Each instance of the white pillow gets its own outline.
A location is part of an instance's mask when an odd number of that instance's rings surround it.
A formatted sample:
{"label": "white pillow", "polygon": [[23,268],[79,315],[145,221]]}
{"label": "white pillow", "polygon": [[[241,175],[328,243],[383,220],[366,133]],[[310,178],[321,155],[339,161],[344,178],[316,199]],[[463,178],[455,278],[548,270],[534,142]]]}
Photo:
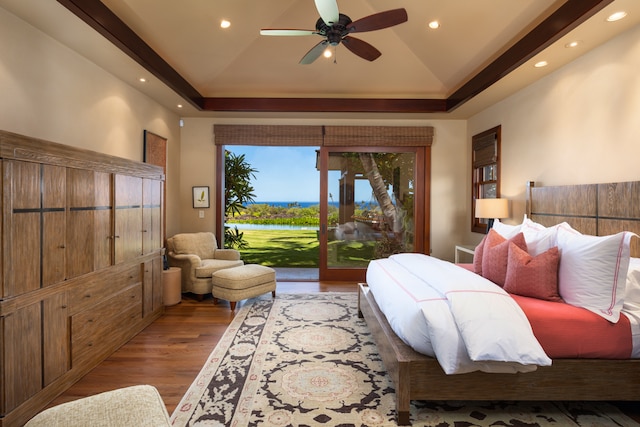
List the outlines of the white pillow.
{"label": "white pillow", "polygon": [[546,228],[542,226],[538,227],[539,224],[534,223],[531,221],[525,221],[522,226],[521,230],[524,236],[527,247],[527,252],[534,257],[545,252],[555,246],[556,246],[557,234],[558,226]]}
{"label": "white pillow", "polygon": [[625,294],[625,309],[628,304],[633,304],[640,309],[640,258],[630,258],[627,276]]}
{"label": "white pillow", "polygon": [[525,216],[522,225],[530,228],[539,230],[543,230],[547,228],[543,225],[535,222]]}
{"label": "white pillow", "polygon": [[630,255],[630,240],[634,233],[624,232],[608,236],[597,236],[583,235],[575,230],[560,226],[557,233],[557,241],[560,252],[559,281],[559,293],[566,303],[587,309],[614,323],[618,321],[624,301],[625,291]]}
{"label": "white pillow", "polygon": [[522,226],[522,224],[516,225],[510,225],[502,223],[499,219],[494,219],[494,223],[492,228],[499,234],[507,240],[513,237],[519,233]]}

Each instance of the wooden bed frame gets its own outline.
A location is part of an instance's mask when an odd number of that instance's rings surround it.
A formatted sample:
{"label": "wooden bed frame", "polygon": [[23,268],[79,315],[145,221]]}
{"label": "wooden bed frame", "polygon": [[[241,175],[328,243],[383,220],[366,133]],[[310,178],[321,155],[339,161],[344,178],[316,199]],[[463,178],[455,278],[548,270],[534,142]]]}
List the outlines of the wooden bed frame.
{"label": "wooden bed frame", "polygon": [[[522,374],[506,374],[475,372],[457,375],[445,375],[436,359],[417,353],[396,336],[366,285],[361,283],[359,291],[359,315],[365,319],[377,344],[382,360],[395,386],[397,421],[399,425],[410,425],[410,400],[543,400],[640,401],[640,359],[626,360],[580,359],[556,359],[551,367],[539,367],[536,371]],[[548,226],[565,221],[584,234],[606,235],[625,230],[640,233],[640,181],[632,182],[546,187],[536,188],[531,181],[527,186],[527,215],[534,221]],[[632,244],[632,256],[640,257],[640,239],[634,238]]]}

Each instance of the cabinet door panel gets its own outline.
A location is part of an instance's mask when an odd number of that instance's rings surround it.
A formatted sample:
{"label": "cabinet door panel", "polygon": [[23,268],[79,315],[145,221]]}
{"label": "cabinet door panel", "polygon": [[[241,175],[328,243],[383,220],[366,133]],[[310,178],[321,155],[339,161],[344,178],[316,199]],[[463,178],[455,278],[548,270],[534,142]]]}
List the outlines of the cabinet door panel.
{"label": "cabinet door panel", "polygon": [[66,226],[66,215],[64,211],[42,212],[42,286],[45,287],[65,280],[66,276],[65,272],[66,260],[66,238],[65,234]]}
{"label": "cabinet door panel", "polygon": [[138,256],[142,255],[142,178],[120,175],[116,175],[115,186],[115,263],[119,263]]}
{"label": "cabinet door panel", "polygon": [[163,265],[162,258],[157,257],[152,260],[153,264],[153,312],[160,308],[164,306],[163,301],[163,294],[162,277]]}
{"label": "cabinet door panel", "polygon": [[112,258],[113,252],[113,212],[112,175],[109,173],[99,172],[95,172],[94,176],[95,188],[95,205],[96,207],[94,219],[94,243],[95,247],[94,260],[94,269],[100,269],[110,266],[113,262]]}
{"label": "cabinet door panel", "polygon": [[3,253],[4,275],[4,297],[19,295],[40,288],[40,214],[41,210],[40,197],[40,164],[16,161],[4,161],[3,185],[5,205],[5,213],[3,227],[5,231],[4,244],[7,250]]}
{"label": "cabinet door panel", "polygon": [[42,286],[48,286],[65,280],[66,254],[66,172],[66,168],[58,166],[41,165],[42,177],[41,189],[42,199],[42,245]]}
{"label": "cabinet door panel", "polygon": [[143,318],[150,314],[153,310],[153,264],[152,260],[148,260],[142,264],[143,272]]}
{"label": "cabinet door panel", "polygon": [[48,298],[43,301],[43,314],[44,318],[42,335],[43,333],[44,386],[46,386],[66,372],[67,372],[70,366],[70,336],[68,316],[68,300],[66,292],[62,292]]}
{"label": "cabinet door panel", "polygon": [[41,288],[40,287],[40,214],[35,212],[21,212],[12,215],[11,240],[10,251],[11,263],[5,264],[8,274],[8,281],[4,284],[11,289],[9,296],[18,295]]}
{"label": "cabinet door panel", "polygon": [[67,278],[73,278],[93,271],[94,259],[94,242],[95,234],[93,229],[94,221],[94,211],[71,208],[67,217],[68,224],[66,236],[67,242],[67,255],[66,264]]}
{"label": "cabinet door panel", "polygon": [[41,344],[42,340],[41,329],[41,303],[37,302],[20,309],[3,318],[4,326],[4,346],[3,350],[4,362],[4,409],[3,413],[9,412],[42,389],[42,355]]}
{"label": "cabinet door panel", "polygon": [[35,209],[40,209],[40,165],[36,163],[23,162],[19,161],[6,161],[8,175],[13,179],[6,181],[11,187],[11,201],[13,210]]}
{"label": "cabinet door panel", "polygon": [[162,247],[162,213],[161,208],[162,204],[162,181],[147,179],[143,179],[143,253],[148,254]]}
{"label": "cabinet door panel", "polygon": [[163,306],[162,283],[162,260],[159,256],[142,264],[143,270],[143,317],[150,315]]}
{"label": "cabinet door panel", "polygon": [[94,198],[94,171],[70,168],[67,171],[67,203],[69,211],[67,218],[67,263],[66,268],[68,279],[93,271],[94,245]]}

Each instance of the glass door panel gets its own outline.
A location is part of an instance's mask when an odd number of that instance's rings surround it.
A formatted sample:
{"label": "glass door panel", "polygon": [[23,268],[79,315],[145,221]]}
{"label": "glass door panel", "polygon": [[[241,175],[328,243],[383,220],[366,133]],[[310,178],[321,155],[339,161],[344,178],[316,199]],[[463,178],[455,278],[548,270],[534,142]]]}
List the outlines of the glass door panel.
{"label": "glass door panel", "polygon": [[324,180],[321,184],[321,220],[322,228],[320,277],[324,279],[364,280],[366,269],[370,260],[389,256],[394,253],[414,251],[415,216],[416,153],[410,149],[395,148],[391,151],[373,151],[369,148],[358,151],[352,147],[345,149],[323,147],[321,155],[324,164],[323,173]]}

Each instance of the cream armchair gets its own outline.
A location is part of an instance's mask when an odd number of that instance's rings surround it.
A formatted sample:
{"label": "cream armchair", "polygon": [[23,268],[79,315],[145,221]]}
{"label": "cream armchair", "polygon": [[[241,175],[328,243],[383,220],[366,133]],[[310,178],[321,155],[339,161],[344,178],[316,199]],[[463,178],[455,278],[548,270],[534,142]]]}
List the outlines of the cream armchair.
{"label": "cream armchair", "polygon": [[211,277],[214,272],[222,269],[240,266],[245,263],[240,259],[240,254],[237,250],[229,249],[218,249],[215,234],[209,232],[201,232],[197,233],[181,233],[167,239],[167,251],[168,265],[176,267],[180,267],[182,271],[182,278],[181,282],[182,292],[192,292],[202,298],[204,294],[210,293],[212,289]]}

